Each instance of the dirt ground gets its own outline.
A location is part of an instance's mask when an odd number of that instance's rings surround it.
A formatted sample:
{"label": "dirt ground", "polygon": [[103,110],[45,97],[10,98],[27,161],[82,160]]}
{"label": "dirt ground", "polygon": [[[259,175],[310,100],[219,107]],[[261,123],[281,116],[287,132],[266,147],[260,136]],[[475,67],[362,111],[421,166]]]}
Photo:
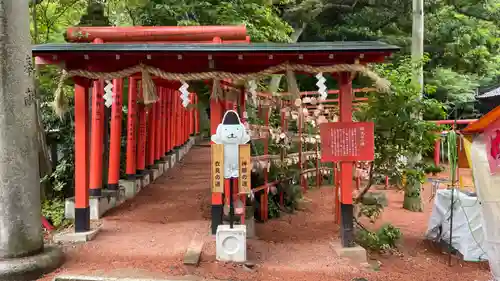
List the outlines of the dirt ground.
{"label": "dirt ground", "polygon": [[[331,242],[338,239],[339,227],[333,222],[333,188],[324,188],[307,192],[306,196],[310,201],[305,210],[257,225],[257,238],[248,240],[248,259],[252,262],[246,266],[217,262],[215,258],[215,240],[209,233],[209,222],[205,213],[210,203],[210,194],[208,188],[210,154],[208,147],[194,147],[182,163],[143,191],[135,198],[109,213],[103,220],[102,230],[94,240],[85,244],[64,246],[67,260],[60,270],[39,280],[48,281],[58,274],[106,275],[120,277],[165,277],[185,275],[194,275],[212,279],[240,281],[302,280],[343,281],[358,277],[364,277],[371,281],[402,280],[443,280],[488,281],[489,271],[487,264],[471,263],[455,260],[451,267],[447,265],[448,257],[423,239],[432,205],[427,201],[430,194],[430,185],[426,183],[423,195],[426,204],[424,213],[412,213],[402,209],[403,192],[387,190],[389,205],[374,227],[388,221],[403,231],[403,240],[400,249],[404,256],[371,256],[370,262],[379,265],[370,268],[353,265],[347,260],[337,257],[330,246]],[[183,266],[183,256],[191,240],[196,234],[206,238],[200,264],[197,268]]]}

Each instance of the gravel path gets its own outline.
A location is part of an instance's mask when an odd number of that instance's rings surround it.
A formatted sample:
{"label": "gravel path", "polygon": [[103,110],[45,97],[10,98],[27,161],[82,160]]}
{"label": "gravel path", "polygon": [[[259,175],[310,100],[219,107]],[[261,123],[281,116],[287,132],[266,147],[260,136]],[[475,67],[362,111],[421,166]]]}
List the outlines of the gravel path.
{"label": "gravel path", "polygon": [[[457,262],[451,267],[446,266],[447,257],[421,241],[431,209],[430,204],[426,204],[425,213],[411,213],[401,209],[403,194],[395,191],[387,191],[390,202],[378,224],[390,222],[401,228],[404,234],[403,257],[391,256],[387,257],[373,256],[371,262],[382,264],[378,270],[350,265],[348,261],[336,257],[329,244],[338,237],[339,228],[333,221],[333,190],[329,188],[310,191],[306,195],[311,201],[304,210],[257,226],[257,238],[248,240],[248,257],[252,264],[246,266],[215,262],[215,242],[209,233],[209,220],[210,192],[208,187],[210,154],[208,147],[194,147],[182,163],[144,190],[135,198],[109,213],[103,220],[103,228],[94,241],[79,245],[66,245],[67,261],[59,271],[39,280],[49,281],[57,274],[107,275],[121,277],[162,277],[186,275],[193,275],[217,279],[239,281],[247,280],[264,281],[272,280],[303,281],[345,281],[357,277],[364,277],[371,281],[404,280],[445,280],[484,281],[490,275],[486,264]],[[199,268],[187,267],[182,264],[183,256],[193,236],[198,233],[206,237]],[[430,193],[430,187],[423,192],[426,199]]]}

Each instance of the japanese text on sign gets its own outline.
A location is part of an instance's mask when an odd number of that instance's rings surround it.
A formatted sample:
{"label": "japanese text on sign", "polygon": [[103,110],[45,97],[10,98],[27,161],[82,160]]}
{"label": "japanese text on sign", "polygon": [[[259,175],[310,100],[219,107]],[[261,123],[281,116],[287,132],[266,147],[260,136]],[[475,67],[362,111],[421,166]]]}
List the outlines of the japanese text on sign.
{"label": "japanese text on sign", "polygon": [[211,148],[212,154],[212,192],[216,192],[219,193],[223,192],[223,179],[224,155],[223,151],[224,151],[223,145],[217,144],[212,144],[212,150]]}
{"label": "japanese text on sign", "polygon": [[355,161],[372,161],[374,158],[374,124],[371,122],[357,122],[353,123],[341,122],[337,122],[333,123],[324,123],[320,125],[322,162]]}

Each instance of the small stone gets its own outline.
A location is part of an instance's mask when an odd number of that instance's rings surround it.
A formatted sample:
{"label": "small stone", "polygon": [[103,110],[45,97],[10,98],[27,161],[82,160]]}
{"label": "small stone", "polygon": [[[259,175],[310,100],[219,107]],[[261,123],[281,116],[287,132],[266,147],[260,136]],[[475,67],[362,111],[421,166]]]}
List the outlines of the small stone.
{"label": "small stone", "polygon": [[246,267],[250,268],[254,268],[255,266],[255,264],[251,262],[247,262],[243,265]]}

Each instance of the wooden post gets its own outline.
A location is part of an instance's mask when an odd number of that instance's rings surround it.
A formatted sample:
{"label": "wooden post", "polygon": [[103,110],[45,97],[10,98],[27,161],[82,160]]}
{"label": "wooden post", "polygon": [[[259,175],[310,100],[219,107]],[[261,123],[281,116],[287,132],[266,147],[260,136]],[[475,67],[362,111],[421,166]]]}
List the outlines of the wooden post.
{"label": "wooden post", "polygon": [[[264,215],[263,220],[266,221],[268,220],[268,198],[269,188],[267,187],[263,190],[264,199],[263,197],[264,202],[260,202],[262,203]],[[267,105],[268,100],[266,100],[266,104],[264,109],[263,107],[264,121],[264,126],[268,127],[269,125],[269,112],[270,108],[268,103]],[[270,164],[270,159],[268,158],[264,172],[264,183],[266,186],[269,184],[269,175],[268,168]],[[265,138],[264,141],[264,155],[268,156],[269,152],[269,138]]]}
{"label": "wooden post", "polygon": [[[212,204],[211,209],[211,230],[213,235],[215,235],[217,231],[217,227],[222,224],[223,210],[223,194],[224,186],[219,189],[222,191],[212,191],[211,204]],[[214,99],[210,99],[210,131],[211,135],[216,134],[217,127],[222,120],[222,107],[220,102]],[[214,147],[214,143],[212,142],[212,154]],[[224,185],[224,179],[219,182]]]}
{"label": "wooden post", "polygon": [[136,175],[137,142],[137,136],[136,138],[137,128],[136,124],[137,122],[137,113],[138,109],[137,104],[137,81],[135,78],[129,77],[128,98],[128,104],[127,127],[127,136],[126,171],[127,179],[131,180],[135,179]]}
{"label": "wooden post", "polygon": [[147,121],[147,127],[148,131],[147,132],[146,161],[147,169],[152,169],[154,165],[155,155],[155,136],[156,130],[155,125],[156,127],[155,116],[155,104],[151,104],[153,105],[149,105],[149,106],[147,114],[148,114]]}
{"label": "wooden post", "polygon": [[166,120],[165,116],[166,108],[166,88],[162,87],[159,89],[161,90],[160,109],[160,128],[159,132],[160,136],[159,143],[160,141],[160,153],[159,157],[162,159],[166,152],[166,143],[165,139],[166,133]]}
{"label": "wooden post", "polygon": [[90,137],[89,110],[89,106],[88,87],[78,83],[79,81],[75,79],[75,122],[75,195],[75,232],[85,232],[90,230],[90,219],[89,196],[89,176],[90,172],[89,157],[91,155],[89,141]]}
{"label": "wooden post", "polygon": [[167,155],[172,149],[172,90],[167,88],[166,93],[166,135],[165,137],[167,145]]}
{"label": "wooden post", "polygon": [[94,81],[92,92],[92,122],[90,163],[91,168],[90,177],[90,196],[102,196],[102,181],[103,159],[103,137],[104,133],[103,129],[104,123],[104,109],[103,94],[104,86],[103,79],[98,81]]}
{"label": "wooden post", "polygon": [[434,147],[434,163],[436,167],[438,167],[440,163],[440,154],[441,142],[440,138],[438,138],[435,140]]}
{"label": "wooden post", "polygon": [[157,163],[160,159],[163,154],[161,151],[161,134],[162,130],[161,125],[161,117],[162,89],[161,87],[157,87],[157,93],[158,99],[154,104],[154,121],[155,125],[154,126],[155,130],[154,135],[154,162]]}
{"label": "wooden post", "polygon": [[[139,128],[137,143],[138,146],[137,151],[137,174],[142,175],[144,174],[146,167],[146,152],[147,130],[147,115],[146,108],[144,104],[142,101],[138,104]],[[140,88],[140,96],[142,100],[143,95],[142,84]]]}
{"label": "wooden post", "polygon": [[[353,214],[353,203],[352,199],[353,183],[353,162],[340,162],[341,200],[340,209],[341,215],[341,239],[343,247],[350,247],[354,246]],[[339,85],[339,90],[340,122],[352,122],[352,88],[351,73],[344,72],[340,73],[338,81]]]}
{"label": "wooden post", "polygon": [[113,79],[113,101],[112,105],[111,128],[109,159],[108,187],[108,189],[113,190],[118,190],[119,185],[120,173],[121,140],[122,122],[122,106],[123,84],[123,79]]}
{"label": "wooden post", "polygon": [[180,133],[179,135],[180,129],[180,118],[179,97],[179,91],[175,91],[173,94],[173,114],[174,122],[173,129],[174,137],[173,135],[174,141],[174,148],[178,148],[180,145]]}

